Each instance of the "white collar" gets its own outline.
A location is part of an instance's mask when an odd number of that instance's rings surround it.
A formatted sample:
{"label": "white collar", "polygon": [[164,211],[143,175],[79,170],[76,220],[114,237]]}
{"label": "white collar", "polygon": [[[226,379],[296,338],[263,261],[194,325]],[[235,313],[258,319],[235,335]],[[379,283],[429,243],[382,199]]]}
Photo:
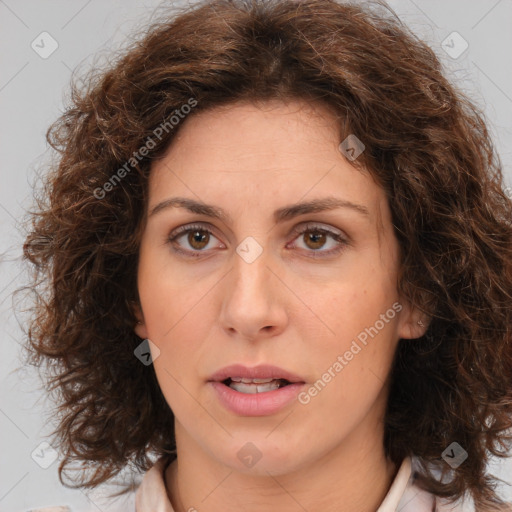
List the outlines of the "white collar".
{"label": "white collar", "polygon": [[[397,473],[387,494],[376,512],[394,512],[398,510],[402,512],[431,512],[434,501],[433,496],[415,487],[411,476],[412,468],[412,462],[410,457],[405,457]],[[169,460],[161,457],[146,473],[135,495],[136,512],[174,512],[166,491],[164,473]]]}

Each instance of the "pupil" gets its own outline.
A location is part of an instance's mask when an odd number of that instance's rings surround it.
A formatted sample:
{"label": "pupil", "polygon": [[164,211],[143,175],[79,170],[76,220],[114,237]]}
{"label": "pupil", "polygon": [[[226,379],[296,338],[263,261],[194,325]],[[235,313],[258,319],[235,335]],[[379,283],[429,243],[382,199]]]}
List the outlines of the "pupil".
{"label": "pupil", "polygon": [[[204,242],[206,238],[207,239],[208,235],[204,232],[197,230],[198,231],[190,232],[189,235],[189,242],[191,246],[197,249],[198,249],[202,248],[206,246],[208,242],[208,239],[205,244]],[[199,246],[196,245],[199,244]],[[200,234],[203,233],[205,234]]]}
{"label": "pupil", "polygon": [[322,247],[325,243],[326,234],[317,232],[316,233],[318,234],[314,234],[315,232],[310,232],[309,236],[308,237],[308,241],[313,243],[313,248],[317,249],[318,248]]}

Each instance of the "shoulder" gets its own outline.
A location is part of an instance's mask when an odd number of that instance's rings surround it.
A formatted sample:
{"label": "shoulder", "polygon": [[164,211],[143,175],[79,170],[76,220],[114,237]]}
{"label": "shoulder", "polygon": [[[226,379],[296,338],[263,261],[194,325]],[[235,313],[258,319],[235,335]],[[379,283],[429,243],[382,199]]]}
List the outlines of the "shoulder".
{"label": "shoulder", "polygon": [[470,504],[458,502],[450,504],[448,501],[438,497],[411,484],[406,490],[397,508],[397,511],[404,512],[474,512],[473,508]]}
{"label": "shoulder", "polygon": [[461,500],[451,503],[446,499],[434,495],[418,487],[415,482],[415,477],[417,469],[417,460],[413,457],[411,461],[412,469],[408,483],[397,507],[397,511],[404,512],[474,512],[474,508],[472,504]]}
{"label": "shoulder", "polygon": [[30,509],[24,509],[23,512],[117,512],[136,512],[135,504],[136,492],[136,488],[119,496],[113,496],[113,493],[119,490],[117,486],[110,488],[107,483],[103,488],[99,488],[94,490],[90,490],[83,493],[86,498],[86,504],[82,503],[66,504],[59,503],[58,505],[46,506],[39,507],[37,506]]}

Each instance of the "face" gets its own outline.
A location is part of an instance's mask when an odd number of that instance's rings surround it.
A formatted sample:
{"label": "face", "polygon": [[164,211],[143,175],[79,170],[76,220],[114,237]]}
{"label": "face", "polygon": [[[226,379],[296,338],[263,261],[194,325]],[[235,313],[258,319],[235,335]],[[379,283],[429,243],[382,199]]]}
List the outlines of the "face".
{"label": "face", "polygon": [[386,195],[366,171],[356,170],[339,150],[339,131],[335,120],[324,106],[296,101],[285,103],[274,101],[258,105],[242,102],[196,114],[185,121],[165,156],[154,164],[150,174],[147,220],[141,242],[138,278],[140,302],[138,336],[151,339],[154,369],[162,391],[175,416],[178,447],[190,446],[223,465],[242,471],[287,473],[357,445],[357,439],[380,442],[379,429],[387,398],[386,381],[399,338],[421,337],[419,315],[398,295],[399,247],[394,234]]}

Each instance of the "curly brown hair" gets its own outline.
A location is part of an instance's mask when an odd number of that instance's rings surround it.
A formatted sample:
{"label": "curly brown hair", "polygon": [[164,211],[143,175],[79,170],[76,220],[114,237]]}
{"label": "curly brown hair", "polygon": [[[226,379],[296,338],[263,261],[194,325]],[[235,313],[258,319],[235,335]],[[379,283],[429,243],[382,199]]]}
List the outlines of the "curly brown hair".
{"label": "curly brown hair", "polygon": [[[94,487],[116,476],[129,463],[142,472],[152,465],[150,454],[175,454],[174,417],[162,394],[152,367],[142,365],[133,353],[140,340],[134,332],[138,249],[147,203],[147,184],[152,162],[162,155],[180,128],[167,122],[183,105],[196,103],[189,115],[238,100],[301,99],[325,104],[338,117],[341,134],[355,134],[367,148],[354,164],[369,171],[386,192],[401,253],[400,293],[432,318],[426,335],[413,341],[400,339],[394,360],[385,423],[385,452],[396,465],[409,455],[422,461],[418,484],[438,496],[456,500],[469,492],[477,510],[499,510],[504,504],[494,490],[496,478],[485,472],[490,455],[505,457],[510,449],[512,416],[512,203],[505,193],[501,166],[480,110],[444,78],[442,66],[433,51],[379,1],[375,7],[331,0],[206,0],[162,19],[105,69],[94,68],[83,85],[72,84],[71,106],[48,130],[47,141],[60,155],[48,176],[24,245],[24,254],[31,264],[37,299],[27,336],[30,362],[46,369],[50,389],[58,391],[58,426],[54,441],[64,455],[58,471],[60,480],[74,460],[95,471],[76,486]],[[466,461],[453,471],[440,456],[454,440],[469,454]],[[169,129],[157,131],[166,121]]]}

